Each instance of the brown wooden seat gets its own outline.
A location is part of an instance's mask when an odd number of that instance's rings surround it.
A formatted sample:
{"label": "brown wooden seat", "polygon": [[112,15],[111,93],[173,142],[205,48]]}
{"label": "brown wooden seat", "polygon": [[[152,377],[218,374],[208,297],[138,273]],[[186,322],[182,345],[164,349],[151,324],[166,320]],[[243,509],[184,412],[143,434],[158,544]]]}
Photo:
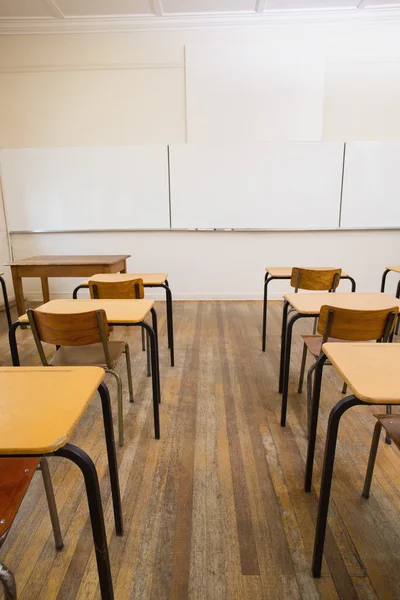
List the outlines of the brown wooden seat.
{"label": "brown wooden seat", "polygon": [[369,498],[375,462],[379,443],[380,435],[382,427],[384,428],[389,438],[393,441],[396,446],[400,449],[400,415],[384,414],[375,415],[377,422],[374,431],[367,470],[362,496],[365,498]]}
{"label": "brown wooden seat", "polygon": [[[125,354],[130,399],[133,403],[133,391],[129,348],[128,344],[122,341],[109,341],[109,327],[104,310],[94,310],[78,313],[47,313],[40,310],[27,309],[28,318],[41,361],[44,366],[99,366],[103,368],[116,379],[117,385],[119,444],[123,446],[123,404],[122,381],[115,368],[121,356]],[[42,342],[52,344],[57,347],[57,351],[49,362],[43,349]]]}
{"label": "brown wooden seat", "polygon": [[300,289],[304,290],[323,291],[335,291],[339,284],[342,273],[342,269],[316,269],[293,267],[291,277],[291,286],[294,287],[296,292]]}
{"label": "brown wooden seat", "polygon": [[[45,458],[40,459],[36,457],[29,458],[9,457],[0,459],[0,548],[4,543],[37,468],[41,469],[52,524],[56,547],[60,551],[63,547],[63,543],[48,465]],[[6,600],[16,600],[16,587],[13,575],[4,564],[0,564],[0,580],[3,585]]]}
{"label": "brown wooden seat", "polygon": [[[307,355],[308,350],[314,358],[318,359],[322,352],[322,345],[327,342],[342,342],[347,341],[351,342],[376,341],[387,342],[394,329],[395,323],[399,310],[398,305],[392,308],[379,310],[356,310],[341,308],[325,305],[321,309],[317,327],[319,336],[303,335],[303,351],[299,382],[298,393],[302,392]],[[307,377],[307,405],[308,425],[311,412],[312,386],[312,377],[316,364],[315,362],[309,369]],[[344,384],[342,392],[346,392],[346,384]]]}

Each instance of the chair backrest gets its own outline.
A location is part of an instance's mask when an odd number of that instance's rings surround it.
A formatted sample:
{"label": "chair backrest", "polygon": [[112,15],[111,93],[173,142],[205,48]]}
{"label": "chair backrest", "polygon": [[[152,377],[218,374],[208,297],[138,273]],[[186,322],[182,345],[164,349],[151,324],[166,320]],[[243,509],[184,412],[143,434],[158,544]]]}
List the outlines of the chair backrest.
{"label": "chair backrest", "polygon": [[375,340],[388,341],[389,337],[394,329],[395,323],[399,310],[398,306],[391,308],[380,310],[357,310],[340,308],[324,305],[321,309],[318,324],[318,333],[322,334],[325,342],[330,337],[346,341],[368,341]]}
{"label": "chair backrest", "polygon": [[291,286],[295,288],[296,293],[298,289],[320,291],[332,291],[334,292],[339,284],[342,271],[341,269],[311,269],[294,267],[292,270],[291,281]]}
{"label": "chair backrest", "polygon": [[102,282],[89,280],[89,287],[91,298],[96,299],[144,299],[144,288],[142,279],[130,279],[132,280]]}
{"label": "chair backrest", "polygon": [[106,363],[109,364],[110,360],[107,341],[109,337],[109,328],[104,309],[79,313],[60,314],[56,313],[46,313],[38,310],[28,309],[27,314],[34,338],[43,365],[48,365],[42,345],[43,342],[59,346],[83,346],[98,343],[102,343],[104,348]]}

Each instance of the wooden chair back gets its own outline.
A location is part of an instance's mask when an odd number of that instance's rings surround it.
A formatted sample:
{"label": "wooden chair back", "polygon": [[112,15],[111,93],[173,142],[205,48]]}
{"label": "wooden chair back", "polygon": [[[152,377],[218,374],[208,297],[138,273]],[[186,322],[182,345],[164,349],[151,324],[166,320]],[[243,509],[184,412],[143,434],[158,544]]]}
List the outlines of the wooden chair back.
{"label": "wooden chair back", "polygon": [[103,327],[106,340],[109,336],[109,329],[104,309],[79,313],[60,314],[54,313],[46,313],[38,310],[28,309],[27,313],[30,324],[34,333],[36,332],[39,340],[43,342],[59,346],[82,346],[102,342],[102,334],[101,327]]}
{"label": "wooden chair back", "polygon": [[320,291],[330,291],[334,292],[339,284],[342,271],[341,269],[311,269],[294,267],[292,270],[291,281],[291,286],[295,288],[296,293],[298,289]]}
{"label": "wooden chair back", "polygon": [[130,279],[132,280],[102,282],[89,280],[89,287],[91,298],[96,299],[144,299],[144,288],[142,279]]}
{"label": "wooden chair back", "polygon": [[380,310],[356,310],[333,307],[326,305],[321,307],[318,325],[318,333],[324,336],[324,342],[330,337],[346,341],[367,341],[376,340],[387,341],[394,329],[396,320],[399,310],[398,305],[392,308]]}

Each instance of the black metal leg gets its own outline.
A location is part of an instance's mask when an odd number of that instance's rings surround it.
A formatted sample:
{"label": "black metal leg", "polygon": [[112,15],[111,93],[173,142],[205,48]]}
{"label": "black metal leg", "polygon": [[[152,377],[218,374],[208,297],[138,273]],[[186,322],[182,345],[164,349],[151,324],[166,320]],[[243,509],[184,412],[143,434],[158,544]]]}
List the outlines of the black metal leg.
{"label": "black metal leg", "polygon": [[285,355],[286,333],[287,325],[287,321],[289,305],[288,301],[285,301],[284,303],[282,320],[281,339],[281,351],[280,360],[279,383],[279,393],[282,393],[283,385],[283,375]]}
{"label": "black metal leg", "polygon": [[149,334],[151,355],[152,371],[152,382],[153,402],[154,422],[155,438],[160,440],[159,404],[160,400],[159,395],[158,371],[157,366],[158,366],[157,359],[157,346],[155,334],[153,328],[147,323],[144,321],[137,325],[145,328]]}
{"label": "black metal leg", "polygon": [[165,281],[166,301],[167,322],[168,340],[168,346],[170,350],[170,354],[171,366],[174,366],[174,343],[173,320],[173,312],[172,297],[172,293],[167,280]]}
{"label": "black metal leg", "polygon": [[98,389],[101,399],[106,443],[112,495],[114,515],[116,531],[117,536],[123,536],[123,522],[118,471],[117,459],[116,455],[112,415],[109,392],[107,386],[103,383],[101,383]]}
{"label": "black metal leg", "polygon": [[311,492],[313,466],[315,449],[317,427],[319,407],[321,386],[323,367],[327,359],[326,354],[321,354],[315,364],[314,382],[311,407],[311,417],[309,421],[309,434],[306,464],[305,479],[305,492]]}
{"label": "black metal leg", "polygon": [[350,408],[356,405],[363,403],[354,396],[349,396],[338,402],[332,410],[329,417],[323,469],[320,494],[316,529],[315,536],[312,571],[313,577],[320,577],[326,528],[331,486],[339,422],[342,415]]}
{"label": "black metal leg", "polygon": [[269,282],[273,279],[273,277],[269,277],[267,272],[264,279],[264,289],[263,312],[262,335],[262,351],[265,352],[266,350],[266,342],[267,322],[267,304],[268,286]]}
{"label": "black metal leg", "polygon": [[12,361],[13,366],[20,366],[19,356],[17,344],[16,339],[16,330],[21,324],[18,320],[11,325],[9,329],[9,342]]}
{"label": "black metal leg", "polygon": [[400,298],[400,280],[397,285],[396,292],[396,298]]}
{"label": "black metal leg", "polygon": [[349,279],[351,283],[351,291],[353,294],[356,290],[356,283],[354,279],[350,276],[346,279]]}
{"label": "black metal leg", "polygon": [[161,392],[160,379],[159,358],[159,354],[158,335],[158,331],[157,316],[156,312],[154,308],[151,309],[152,319],[152,325],[155,337],[156,354],[157,368],[158,393],[159,403],[161,402]]}
{"label": "black metal leg", "polygon": [[102,600],[114,600],[113,588],[109,557],[103,512],[98,478],[96,470],[92,460],[83,450],[67,442],[66,445],[55,452],[55,456],[60,456],[70,460],[78,466],[82,472],[84,477],[89,509],[97,563]]}
{"label": "black metal leg", "polygon": [[86,285],[78,285],[73,291],[73,299],[77,299],[77,295],[79,290],[82,289],[88,289],[88,286]]}
{"label": "black metal leg", "polygon": [[3,277],[0,276],[0,282],[2,289],[4,301],[6,315],[7,317],[8,327],[10,328],[12,324],[11,312],[10,309],[7,291],[6,284],[3,278]]}
{"label": "black metal leg", "polygon": [[387,276],[390,271],[389,269],[386,269],[383,274],[382,276],[381,287],[381,292],[384,292],[385,290],[386,280]]}
{"label": "black metal leg", "polygon": [[289,377],[290,367],[291,346],[292,336],[292,332],[294,324],[302,315],[296,313],[289,322],[287,326],[286,340],[285,347],[284,369],[282,391],[281,421],[281,426],[284,427],[286,423],[287,404],[288,398]]}
{"label": "black metal leg", "polygon": [[371,446],[368,464],[362,495],[365,499],[369,498],[374,468],[377,454],[382,426],[381,422],[377,421],[375,425],[373,437],[371,444]]}
{"label": "black metal leg", "polygon": [[[385,443],[389,445],[393,444],[392,443],[392,441],[390,437],[386,431],[385,432]],[[386,405],[386,414],[392,414],[392,405]]]}

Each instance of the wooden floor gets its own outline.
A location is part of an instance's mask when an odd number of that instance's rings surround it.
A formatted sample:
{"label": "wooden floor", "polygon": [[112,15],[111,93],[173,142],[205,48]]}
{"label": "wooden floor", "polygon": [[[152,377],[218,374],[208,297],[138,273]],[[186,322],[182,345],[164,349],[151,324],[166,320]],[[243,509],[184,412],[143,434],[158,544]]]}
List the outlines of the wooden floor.
{"label": "wooden floor", "polygon": [[[400,599],[400,459],[398,451],[381,443],[370,500],[360,498],[373,426],[373,409],[358,406],[347,413],[342,422],[333,485],[325,558],[321,580],[312,580],[310,569],[316,511],[327,418],[331,405],[341,398],[341,382],[332,368],[327,367],[324,379],[313,493],[306,495],[302,489],[306,447],[305,396],[296,394],[301,352],[300,331],[310,331],[312,325],[303,320],[296,326],[287,427],[283,429],[279,426],[280,397],[277,391],[282,303],[270,303],[267,354],[261,353],[261,302],[175,302],[174,307],[176,347],[176,368],[169,367],[164,304],[159,303],[162,398],[161,411],[161,441],[154,440],[151,399],[151,380],[146,377],[145,354],[141,351],[139,330],[118,328],[112,336],[130,341],[134,379],[135,403],[130,406],[125,389],[125,446],[118,449],[125,527],[124,538],[115,537],[99,398],[94,398],[74,436],[74,442],[85,449],[96,462],[101,484],[116,600],[174,600],[345,599]],[[20,600],[83,599],[99,598],[95,558],[82,479],[77,468],[60,459],[50,459],[65,548],[60,554],[55,551],[40,475],[36,475],[8,539],[0,553],[0,560],[15,572]],[[29,329],[19,333],[22,364],[38,364]],[[1,316],[0,364],[10,364],[4,320]],[[114,381],[108,381],[115,401]]]}

